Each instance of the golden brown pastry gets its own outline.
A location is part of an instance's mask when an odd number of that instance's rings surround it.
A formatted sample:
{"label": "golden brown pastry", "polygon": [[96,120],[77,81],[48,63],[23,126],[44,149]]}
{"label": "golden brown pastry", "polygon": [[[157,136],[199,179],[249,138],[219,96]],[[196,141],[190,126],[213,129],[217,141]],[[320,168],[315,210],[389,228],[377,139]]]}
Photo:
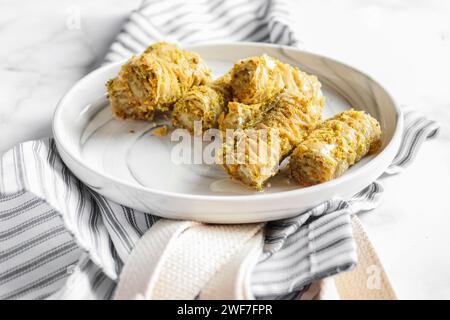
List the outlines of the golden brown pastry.
{"label": "golden brown pastry", "polygon": [[228,73],[213,82],[201,86],[193,87],[185,93],[175,105],[173,110],[174,126],[188,129],[193,135],[195,120],[202,124],[201,125],[200,130],[195,134],[200,134],[205,130],[217,127],[219,117],[225,110],[228,103],[231,99],[230,74]]}
{"label": "golden brown pastry", "polygon": [[264,102],[250,105],[245,104],[234,101],[229,101],[227,108],[227,112],[223,112],[219,119],[219,127],[221,131],[225,131],[227,129],[238,129],[250,127],[257,122],[259,122],[267,111],[274,105],[271,100],[269,100]]}
{"label": "golden brown pastry", "polygon": [[289,172],[291,177],[301,185],[306,186],[317,184],[331,180],[343,174],[347,169],[358,161],[369,152],[373,152],[379,147],[380,143],[381,130],[378,121],[365,112],[361,111],[350,110],[341,113],[325,121],[309,134],[307,138],[301,143],[296,148],[291,155],[289,163]]}
{"label": "golden brown pastry", "polygon": [[240,61],[233,66],[231,84],[235,101],[247,104],[255,104],[262,103],[273,98],[277,94],[281,92],[284,88],[284,83],[280,66],[281,62],[267,55],[262,55],[248,58]]}
{"label": "golden brown pastry", "polygon": [[180,49],[176,46],[168,43],[160,42],[149,47],[141,55],[130,58],[128,62],[122,66],[117,77],[107,82],[108,96],[110,100],[114,114],[120,118],[147,119],[152,119],[156,111],[168,111],[179,98],[187,91],[194,86],[202,85],[211,81],[211,71],[198,54]]}
{"label": "golden brown pastry", "polygon": [[234,101],[250,105],[264,103],[270,100],[283,91],[288,91],[299,92],[307,99],[313,100],[318,104],[323,104],[324,99],[320,89],[321,85],[316,76],[306,74],[296,67],[293,67],[267,55],[252,57],[240,61],[233,66],[231,77],[231,84]]}
{"label": "golden brown pastry", "polygon": [[290,92],[283,92],[274,98],[270,110],[262,117],[261,121],[249,128],[242,130],[236,130],[232,136],[228,136],[219,155],[219,159],[225,170],[231,177],[257,189],[261,189],[266,181],[278,171],[279,164],[304,138],[310,129],[314,128],[320,120],[323,106],[314,104],[301,95]]}

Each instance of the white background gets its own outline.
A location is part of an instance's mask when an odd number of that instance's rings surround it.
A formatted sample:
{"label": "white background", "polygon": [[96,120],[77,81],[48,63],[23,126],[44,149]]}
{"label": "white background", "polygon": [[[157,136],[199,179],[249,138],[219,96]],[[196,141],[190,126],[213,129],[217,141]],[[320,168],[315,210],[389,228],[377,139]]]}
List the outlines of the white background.
{"label": "white background", "polygon": [[[362,1],[354,0],[298,1],[290,0],[292,16],[296,29],[305,49],[332,57],[352,65],[372,75],[389,89],[399,103],[412,107],[441,122],[442,128],[440,138],[424,145],[413,165],[403,174],[384,181],[386,192],[379,208],[361,217],[400,298],[450,298],[450,127],[450,1],[372,0]],[[102,58],[130,11],[139,5],[140,0],[123,1],[115,0],[78,1],[60,0],[22,1],[0,0],[0,152],[21,141],[50,135],[52,113],[59,98],[75,81],[94,68]],[[68,28],[68,17],[75,11],[80,11],[80,28]]]}

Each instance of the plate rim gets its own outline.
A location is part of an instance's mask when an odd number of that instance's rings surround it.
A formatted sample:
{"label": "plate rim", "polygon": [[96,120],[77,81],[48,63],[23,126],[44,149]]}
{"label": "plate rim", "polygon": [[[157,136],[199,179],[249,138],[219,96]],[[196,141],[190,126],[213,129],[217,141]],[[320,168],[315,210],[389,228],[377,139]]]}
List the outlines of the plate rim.
{"label": "plate rim", "polygon": [[396,113],[396,125],[394,133],[390,141],[381,152],[377,154],[364,165],[344,175],[330,181],[312,186],[272,193],[259,193],[247,195],[202,195],[190,194],[161,190],[138,185],[117,178],[112,175],[96,170],[81,160],[77,155],[70,151],[70,146],[66,145],[59,134],[60,118],[67,100],[78,91],[77,88],[81,83],[93,77],[107,69],[113,68],[124,63],[127,59],[107,64],[96,69],[90,72],[74,83],[70,89],[64,94],[57,104],[53,115],[52,124],[52,132],[59,152],[63,151],[67,155],[80,166],[94,174],[111,181],[142,192],[150,192],[162,196],[181,198],[188,200],[202,200],[222,202],[247,202],[260,201],[262,197],[266,200],[295,196],[305,196],[327,187],[331,187],[352,179],[356,176],[363,174],[363,170],[368,170],[368,167],[377,165],[377,161],[383,156],[390,154],[391,162],[400,146],[400,141],[404,126],[403,112],[389,91],[378,81],[372,76],[354,67],[325,55],[309,52],[293,47],[273,44],[252,42],[218,42],[210,43],[206,42],[193,45],[182,46],[192,51],[198,48],[221,46],[261,47],[298,52],[308,55],[326,59],[350,69],[366,77],[371,81],[377,84],[387,95],[392,102]]}

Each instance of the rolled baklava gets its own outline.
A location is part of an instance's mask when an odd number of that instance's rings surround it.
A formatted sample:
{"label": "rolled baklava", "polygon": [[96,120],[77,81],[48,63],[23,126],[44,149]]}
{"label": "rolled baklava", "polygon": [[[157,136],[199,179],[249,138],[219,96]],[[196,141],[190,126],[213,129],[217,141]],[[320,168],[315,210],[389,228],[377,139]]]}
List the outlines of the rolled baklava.
{"label": "rolled baklava", "polygon": [[322,106],[306,102],[303,96],[290,92],[283,92],[273,99],[273,105],[258,123],[248,128],[227,132],[226,139],[222,148],[219,153],[219,159],[225,170],[231,177],[259,190],[263,188],[264,183],[278,171],[279,164],[303,139],[307,135],[309,130],[315,127],[321,118]]}
{"label": "rolled baklava", "polygon": [[264,102],[250,105],[234,101],[230,101],[227,107],[227,111],[222,114],[219,120],[219,127],[223,132],[227,129],[243,129],[249,127],[251,127],[254,123],[259,122],[266,112],[274,105],[271,100],[269,100]]}
{"label": "rolled baklava", "polygon": [[141,55],[130,58],[127,63],[122,66],[117,77],[107,82],[108,95],[114,114],[120,118],[147,119],[152,119],[156,111],[168,111],[179,98],[187,91],[194,86],[203,85],[211,81],[211,71],[198,54],[180,49],[176,46],[163,42],[154,44],[145,50]]}
{"label": "rolled baklava", "polygon": [[255,104],[264,102],[272,98],[284,89],[284,83],[280,66],[281,62],[278,60],[266,55],[262,55],[248,58],[240,61],[233,66],[232,73],[231,84],[233,92],[233,96],[236,101],[247,104]]}
{"label": "rolled baklava", "polygon": [[252,105],[267,102],[283,91],[292,91],[302,93],[306,99],[315,100],[317,104],[323,104],[323,97],[317,77],[307,74],[296,67],[293,67],[267,55],[252,57],[240,61],[233,66],[231,78],[231,84],[234,100],[241,103]]}
{"label": "rolled baklava", "polygon": [[308,186],[313,185],[331,180],[343,174],[347,169],[358,161],[367,154],[376,151],[380,145],[381,130],[378,121],[365,112],[361,111],[350,110],[341,113],[325,121],[309,134],[307,138],[298,145],[292,153],[289,162],[289,176],[303,186]]}
{"label": "rolled baklava", "polygon": [[[217,127],[219,117],[225,110],[228,103],[231,99],[230,74],[228,73],[212,82],[204,85],[193,87],[186,92],[176,103],[173,110],[174,126],[187,129],[192,133],[199,134],[208,129]],[[201,124],[200,128],[195,128],[195,121]]]}

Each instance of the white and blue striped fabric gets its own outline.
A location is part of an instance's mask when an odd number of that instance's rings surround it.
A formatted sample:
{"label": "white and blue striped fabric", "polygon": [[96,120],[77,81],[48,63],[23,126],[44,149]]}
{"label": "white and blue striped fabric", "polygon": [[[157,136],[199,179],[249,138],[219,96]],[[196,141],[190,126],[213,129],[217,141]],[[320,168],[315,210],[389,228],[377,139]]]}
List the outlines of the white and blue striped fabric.
{"label": "white and blue striped fabric", "polygon": [[[109,201],[85,186],[67,168],[60,158],[51,138],[22,143],[5,153],[0,159],[0,299],[107,299],[112,297],[121,268],[138,240],[159,219],[150,212],[143,213]],[[377,180],[349,200],[330,200],[293,218],[268,223],[266,227],[264,251],[252,275],[253,294],[260,299],[274,298],[281,299],[298,298],[311,282],[351,268],[357,263],[356,250],[351,228],[350,214],[375,208],[383,191],[382,183]],[[288,8],[282,1],[240,0],[155,1],[144,1],[140,9],[133,12],[105,58],[105,63],[120,60],[142,51],[151,43],[161,40],[185,43],[221,41],[262,41],[294,46],[299,43],[290,26]],[[439,128],[437,124],[413,112],[406,112],[402,146],[386,175],[397,173],[410,164],[423,142],[436,136]]]}

